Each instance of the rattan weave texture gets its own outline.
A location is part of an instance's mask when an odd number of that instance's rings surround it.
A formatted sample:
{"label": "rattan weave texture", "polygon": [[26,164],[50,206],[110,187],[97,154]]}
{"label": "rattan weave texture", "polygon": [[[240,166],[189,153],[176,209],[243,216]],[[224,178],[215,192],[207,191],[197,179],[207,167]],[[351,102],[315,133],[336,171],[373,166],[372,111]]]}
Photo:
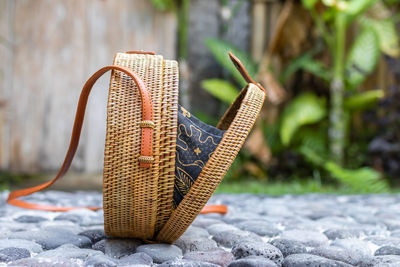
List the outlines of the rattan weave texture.
{"label": "rattan weave texture", "polygon": [[175,159],[174,151],[175,147],[176,124],[178,86],[178,72],[176,62],[166,61],[160,56],[144,54],[133,54],[119,53],[114,60],[114,64],[128,67],[137,73],[144,81],[151,94],[153,109],[154,126],[153,137],[153,156],[154,160],[150,168],[140,168],[138,160],[140,144],[141,106],[140,96],[135,84],[125,75],[119,72],[113,72],[111,78],[107,113],[107,133],[105,151],[103,185],[103,200],[105,231],[107,235],[121,237],[132,237],[144,239],[152,239],[158,226],[162,224],[156,219],[167,220],[171,211],[170,200],[172,199],[173,177],[170,165]]}

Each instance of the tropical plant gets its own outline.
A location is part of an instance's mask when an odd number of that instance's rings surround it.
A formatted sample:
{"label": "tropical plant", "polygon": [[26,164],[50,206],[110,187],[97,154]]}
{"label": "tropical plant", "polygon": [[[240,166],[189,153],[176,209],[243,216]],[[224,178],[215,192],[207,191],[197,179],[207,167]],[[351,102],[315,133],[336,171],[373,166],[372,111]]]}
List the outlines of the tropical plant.
{"label": "tropical plant", "polygon": [[[309,12],[329,51],[331,65],[327,66],[312,58],[310,52],[298,59],[295,65],[290,67],[291,73],[295,69],[303,69],[327,81],[330,85],[330,120],[329,135],[330,155],[332,160],[339,165],[343,164],[346,139],[346,122],[347,118],[345,103],[345,95],[357,95],[356,90],[374,70],[381,52],[391,56],[398,56],[400,52],[398,44],[399,40],[391,14],[384,5],[383,1],[373,0],[346,1],[342,0],[302,0],[303,5]],[[346,51],[347,33],[356,26],[359,30],[349,50]],[[363,96],[365,98],[382,94],[382,92],[376,92]]]}
{"label": "tropical plant", "polygon": [[[379,191],[386,190],[387,186],[380,174],[371,168],[365,166],[358,169],[347,169],[343,167],[344,153],[353,114],[358,113],[374,106],[384,94],[383,90],[359,91],[360,86],[374,70],[381,52],[391,56],[399,55],[398,38],[393,21],[381,1],[333,1],[303,0],[303,5],[310,13],[329,51],[331,65],[316,59],[324,49],[318,46],[295,59],[283,70],[279,78],[281,82],[286,81],[291,75],[300,70],[310,73],[330,85],[329,97],[325,96],[319,96],[311,92],[301,93],[286,105],[278,122],[263,127],[266,140],[273,154],[279,153],[289,148],[295,150],[312,164],[321,170],[327,172],[341,183],[354,188],[362,187],[364,191]],[[241,85],[245,84],[241,77],[231,65],[227,52],[232,50],[245,65],[251,75],[255,76],[260,68],[257,64],[253,62],[248,54],[221,40],[209,39],[206,44],[216,59],[231,75],[233,82]],[[230,104],[238,92],[232,82],[216,79],[202,81],[203,88],[225,103]],[[355,24],[358,32],[348,50],[345,45],[349,42],[346,37],[350,27],[355,30]],[[376,9],[383,10],[379,16],[369,11],[372,6]]]}

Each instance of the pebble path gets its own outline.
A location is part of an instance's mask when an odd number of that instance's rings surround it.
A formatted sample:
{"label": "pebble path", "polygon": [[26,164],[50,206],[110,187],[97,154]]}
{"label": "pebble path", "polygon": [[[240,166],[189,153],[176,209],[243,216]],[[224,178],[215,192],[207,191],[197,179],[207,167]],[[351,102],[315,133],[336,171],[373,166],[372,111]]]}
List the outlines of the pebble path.
{"label": "pebble path", "polygon": [[[233,195],[223,194],[213,196],[209,203],[229,205],[229,212],[225,215],[211,214],[198,216],[184,235],[172,245],[160,244],[145,244],[137,240],[106,238],[103,229],[103,211],[77,210],[69,212],[50,212],[26,210],[4,204],[8,193],[3,191],[0,195],[0,266],[70,267],[81,266],[103,267],[112,266],[173,266],[206,267],[227,266],[231,267],[250,266],[264,267],[331,266],[400,266],[400,195],[359,195],[355,196],[311,194],[298,196],[288,195],[277,197],[246,194]],[[38,193],[25,199],[39,203],[56,204],[67,206],[101,205],[101,194],[96,192],[81,192],[69,193],[57,191],[50,191],[43,193]]]}

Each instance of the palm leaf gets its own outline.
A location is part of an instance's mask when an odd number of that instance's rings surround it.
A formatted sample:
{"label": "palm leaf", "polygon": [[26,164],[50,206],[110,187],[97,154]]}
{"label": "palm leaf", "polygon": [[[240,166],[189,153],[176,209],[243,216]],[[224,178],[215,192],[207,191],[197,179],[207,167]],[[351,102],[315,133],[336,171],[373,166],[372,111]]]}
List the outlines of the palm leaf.
{"label": "palm leaf", "polygon": [[236,98],[239,92],[234,85],[224,80],[220,79],[210,79],[202,81],[201,86],[208,92],[221,101],[227,104],[231,104]]}
{"label": "palm leaf", "polygon": [[378,60],[379,52],[379,44],[378,37],[375,31],[370,27],[364,27],[362,31],[358,36],[354,42],[351,48],[347,59],[346,66],[346,79],[351,88],[356,87],[363,82],[366,78],[374,69]]}
{"label": "palm leaf", "polygon": [[321,120],[327,114],[325,99],[319,98],[314,94],[310,93],[305,93],[300,95],[290,102],[286,107],[283,113],[282,118],[280,130],[280,135],[282,143],[287,146],[290,142],[297,129],[304,125],[311,124],[315,123]]}

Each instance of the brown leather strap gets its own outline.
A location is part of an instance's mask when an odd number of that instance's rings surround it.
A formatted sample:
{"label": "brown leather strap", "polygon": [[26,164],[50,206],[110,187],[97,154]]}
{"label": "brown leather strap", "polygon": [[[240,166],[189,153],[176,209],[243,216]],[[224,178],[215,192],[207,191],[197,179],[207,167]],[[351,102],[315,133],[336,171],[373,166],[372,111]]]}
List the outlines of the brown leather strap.
{"label": "brown leather strap", "polygon": [[231,60],[237,69],[241,74],[242,76],[246,81],[246,82],[255,84],[256,85],[265,92],[266,92],[265,88],[259,83],[258,83],[251,78],[244,66],[238,58],[231,52],[229,52],[229,55]]}
{"label": "brown leather strap", "polygon": [[[7,202],[12,205],[24,208],[45,210],[52,211],[66,211],[84,207],[61,207],[35,204],[26,202],[16,198],[26,196],[38,191],[48,188],[50,186],[65,175],[69,168],[73,159],[78,146],[83,122],[87,103],[89,95],[93,86],[98,79],[109,70],[115,70],[123,72],[131,78],[135,83],[140,93],[142,104],[142,121],[153,121],[153,112],[151,96],[144,83],[140,77],[133,71],[126,67],[115,65],[111,65],[100,69],[88,79],[83,88],[79,100],[69,147],[62,166],[57,175],[53,180],[37,186],[25,189],[17,190],[10,193]],[[152,142],[153,130],[150,126],[141,128],[142,133],[141,152],[141,157],[152,158]],[[150,167],[152,163],[145,163],[141,162],[139,166],[146,168]],[[100,207],[87,207],[88,209],[95,210],[100,209]]]}

